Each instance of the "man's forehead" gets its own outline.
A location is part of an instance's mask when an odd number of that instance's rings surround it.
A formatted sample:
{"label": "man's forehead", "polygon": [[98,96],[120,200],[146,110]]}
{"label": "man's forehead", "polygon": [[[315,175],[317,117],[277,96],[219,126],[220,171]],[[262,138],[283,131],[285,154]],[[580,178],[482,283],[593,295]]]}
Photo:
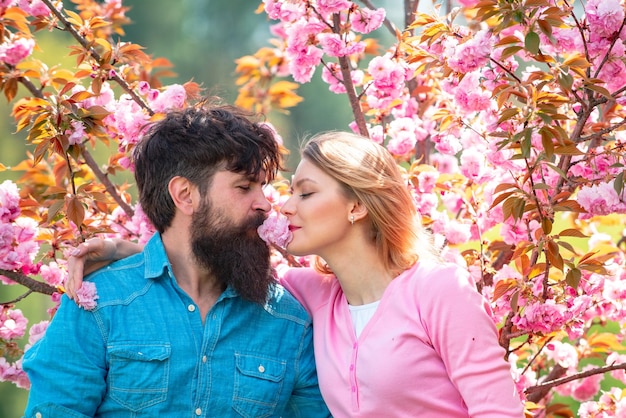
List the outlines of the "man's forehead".
{"label": "man's forehead", "polygon": [[266,176],[266,171],[262,170],[255,174],[256,173],[249,174],[245,172],[235,171],[229,170],[225,168],[216,171],[215,175],[218,175],[226,179],[229,179],[233,181],[238,181],[243,180],[257,182],[265,182]]}

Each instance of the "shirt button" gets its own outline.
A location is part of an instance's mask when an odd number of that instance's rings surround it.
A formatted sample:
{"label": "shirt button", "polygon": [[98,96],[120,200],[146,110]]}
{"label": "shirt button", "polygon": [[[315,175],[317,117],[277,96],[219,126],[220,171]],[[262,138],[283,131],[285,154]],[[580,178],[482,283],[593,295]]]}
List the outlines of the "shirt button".
{"label": "shirt button", "polygon": [[36,418],[42,418],[42,414],[39,412],[38,411],[35,415]]}
{"label": "shirt button", "polygon": [[191,303],[188,307],[188,311],[193,312],[195,311],[196,307],[192,304]]}
{"label": "shirt button", "polygon": [[265,369],[263,365],[259,365],[258,370],[260,373],[264,373]]}
{"label": "shirt button", "polygon": [[206,355],[202,357],[202,362],[205,363],[207,362],[207,358]]}
{"label": "shirt button", "polygon": [[350,370],[354,370],[354,365],[352,365],[354,364],[350,365]]}
{"label": "shirt button", "polygon": [[354,386],[350,389],[352,389],[352,392],[356,392],[356,387]]}
{"label": "shirt button", "polygon": [[199,416],[202,414],[202,410],[199,408],[198,407],[195,411],[195,413],[198,417]]}

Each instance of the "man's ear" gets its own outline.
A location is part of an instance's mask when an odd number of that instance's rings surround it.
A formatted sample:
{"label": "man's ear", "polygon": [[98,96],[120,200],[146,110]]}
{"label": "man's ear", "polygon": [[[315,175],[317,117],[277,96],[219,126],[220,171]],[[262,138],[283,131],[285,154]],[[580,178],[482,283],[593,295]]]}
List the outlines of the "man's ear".
{"label": "man's ear", "polygon": [[168,190],[173,201],[178,210],[180,210],[183,214],[191,216],[194,212],[199,194],[196,186],[191,183],[187,178],[179,176],[175,176],[168,182]]}

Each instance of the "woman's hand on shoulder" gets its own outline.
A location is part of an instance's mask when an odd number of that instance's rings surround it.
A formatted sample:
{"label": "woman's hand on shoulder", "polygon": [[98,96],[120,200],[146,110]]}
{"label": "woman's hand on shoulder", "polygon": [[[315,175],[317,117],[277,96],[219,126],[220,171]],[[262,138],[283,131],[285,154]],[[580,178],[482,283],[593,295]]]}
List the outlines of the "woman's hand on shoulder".
{"label": "woman's hand on shoulder", "polygon": [[70,252],[70,256],[68,259],[68,278],[65,284],[65,289],[66,293],[71,299],[76,300],[76,292],[82,286],[83,276],[107,265],[116,260],[117,246],[116,240],[97,238],[92,238],[80,244]]}

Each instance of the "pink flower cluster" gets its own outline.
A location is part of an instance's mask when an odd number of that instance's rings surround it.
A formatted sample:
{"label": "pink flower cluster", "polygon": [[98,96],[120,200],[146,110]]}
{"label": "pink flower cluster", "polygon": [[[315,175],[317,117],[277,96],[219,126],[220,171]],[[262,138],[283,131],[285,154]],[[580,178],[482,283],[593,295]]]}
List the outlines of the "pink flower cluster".
{"label": "pink flower cluster", "polygon": [[469,37],[464,43],[459,43],[456,38],[450,37],[444,42],[443,56],[445,57],[450,68],[457,72],[464,74],[480,69],[486,65],[491,55],[493,48],[493,44],[488,30],[482,30]]}
{"label": "pink flower cluster", "polygon": [[274,244],[281,248],[285,248],[292,238],[292,234],[289,228],[289,222],[287,218],[274,210],[266,219],[262,225],[257,230],[260,237],[268,244]]}
{"label": "pink flower cluster", "polygon": [[587,211],[589,215],[607,215],[613,213],[626,213],[626,203],[624,199],[624,195],[618,195],[614,185],[614,179],[606,183],[602,183],[595,185],[582,187],[578,193],[577,198],[578,203]]}
{"label": "pink flower cluster", "polygon": [[5,381],[14,383],[17,387],[26,389],[30,388],[30,383],[26,374],[22,368],[22,363],[21,359],[13,363],[9,363],[4,357],[0,357],[0,381]]}
{"label": "pink flower cluster", "polygon": [[[264,0],[265,10],[269,17],[281,22],[273,27],[273,33],[283,37],[287,46],[285,51],[289,70],[295,81],[302,83],[306,83],[310,81],[324,54],[333,57],[338,57],[361,54],[365,48],[365,42],[357,41],[354,32],[366,34],[378,29],[384,21],[386,12],[382,9],[357,8],[353,2],[348,0],[319,0],[311,2],[295,2],[288,0]],[[325,81],[333,83],[331,90],[337,92],[342,92],[336,81],[337,77],[331,77],[328,72],[324,76]],[[331,19],[334,14],[339,15],[343,29],[335,31],[328,29],[336,23]],[[353,78],[362,78],[356,73]]]}
{"label": "pink flower cluster", "polygon": [[614,387],[607,391],[603,391],[598,400],[599,401],[592,401],[582,402],[578,411],[578,418],[605,418],[614,417],[621,418],[626,416],[626,396],[622,388]]}
{"label": "pink flower cluster", "polygon": [[[34,258],[39,250],[39,243],[35,240],[37,233],[37,224],[33,219],[25,217],[20,217],[19,200],[19,195],[18,190],[15,184],[8,180],[0,184],[0,269],[11,270],[19,270],[24,274],[37,273],[39,266],[34,264]],[[4,276],[0,276],[0,281],[6,283],[14,283]]]}
{"label": "pink flower cluster", "polygon": [[[121,153],[125,152],[127,146],[138,142],[144,129],[150,120],[148,113],[128,94],[122,94],[117,100],[109,82],[104,82],[98,95],[82,101],[79,105],[86,109],[96,106],[102,107],[111,113],[103,119],[104,125],[112,137],[117,139]],[[139,82],[138,87],[138,93],[146,98],[147,103],[154,112],[165,112],[170,109],[181,109],[185,104],[187,96],[184,86],[177,84],[170,85],[160,90],[152,89],[147,82]],[[65,132],[71,143],[78,143],[85,135],[84,125],[80,122],[74,120]],[[77,86],[72,90],[72,94],[86,90],[81,86]],[[130,160],[128,160],[126,168],[130,168]]]}
{"label": "pink flower cluster", "polygon": [[[20,9],[24,11],[28,14],[35,17],[45,17],[50,15],[51,13],[50,9],[45,5],[42,0],[17,0],[18,5]],[[53,2],[56,8],[60,10],[63,8],[63,3],[59,2]]]}
{"label": "pink flower cluster", "polygon": [[16,65],[27,57],[31,55],[35,45],[35,39],[19,37],[15,39],[7,38],[4,43],[0,45],[0,61],[4,62],[10,65],[14,66]]}
{"label": "pink flower cluster", "polygon": [[77,305],[86,310],[91,310],[95,309],[97,305],[96,301],[99,297],[97,293],[96,285],[92,282],[84,281],[76,293],[78,298],[76,301]]}
{"label": "pink flower cluster", "polygon": [[28,321],[27,320],[20,309],[9,309],[5,306],[0,312],[0,338],[7,340],[16,339],[20,338],[24,335]]}

